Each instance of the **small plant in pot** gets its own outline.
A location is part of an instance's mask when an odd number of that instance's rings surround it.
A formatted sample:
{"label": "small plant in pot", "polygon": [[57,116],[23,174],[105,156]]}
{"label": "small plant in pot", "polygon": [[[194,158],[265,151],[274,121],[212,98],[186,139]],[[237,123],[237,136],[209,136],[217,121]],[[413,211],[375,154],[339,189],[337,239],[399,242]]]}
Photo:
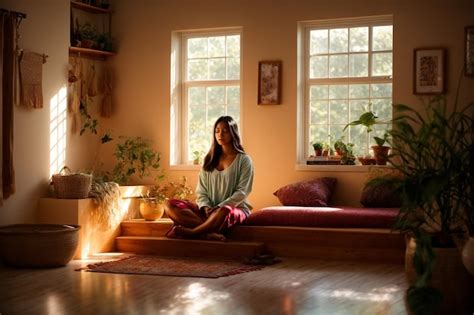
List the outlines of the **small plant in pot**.
{"label": "small plant in pot", "polygon": [[153,185],[148,188],[145,194],[141,196],[140,201],[140,213],[145,220],[150,221],[159,219],[163,216],[164,210],[164,203],[166,199],[166,190],[167,190],[166,186]]}
{"label": "small plant in pot", "polygon": [[387,142],[389,134],[385,132],[382,138],[375,136],[374,139],[376,141],[377,145],[371,147],[374,153],[375,160],[377,165],[386,165],[388,160],[389,152],[390,148],[391,147],[383,145]]}
{"label": "small plant in pot", "polygon": [[[373,131],[373,126],[382,122],[377,121],[378,117],[371,109],[371,102],[368,105],[368,111],[363,113],[358,119],[353,121],[349,123],[344,127],[343,131],[345,131],[348,127],[353,126],[361,125],[365,127],[368,134]],[[370,147],[373,149],[375,160],[377,165],[386,165],[387,161],[388,154],[390,147],[384,145],[387,139],[388,134],[385,131],[383,138],[377,137],[373,137],[377,144],[378,145]],[[370,164],[372,163],[364,163],[367,157],[360,159],[363,164]],[[371,161],[370,157],[368,160]]]}
{"label": "small plant in pot", "polygon": [[323,143],[318,141],[319,142],[315,142],[312,144],[315,154],[315,156],[322,156],[323,151],[323,147],[324,147]]}

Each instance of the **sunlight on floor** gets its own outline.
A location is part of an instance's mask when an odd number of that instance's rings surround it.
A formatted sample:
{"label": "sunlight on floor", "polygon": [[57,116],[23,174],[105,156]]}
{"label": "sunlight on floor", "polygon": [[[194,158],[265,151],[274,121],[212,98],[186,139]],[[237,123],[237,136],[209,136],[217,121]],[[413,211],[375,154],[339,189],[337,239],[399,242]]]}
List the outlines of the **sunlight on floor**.
{"label": "sunlight on floor", "polygon": [[400,291],[400,288],[393,286],[374,288],[368,292],[360,292],[349,289],[344,289],[327,291],[320,295],[322,295],[327,297],[357,300],[373,301],[376,302],[389,301],[393,300],[396,293]]}
{"label": "sunlight on floor", "polygon": [[161,310],[160,312],[168,314],[198,314],[210,306],[212,306],[230,298],[229,294],[225,292],[212,290],[206,287],[203,284],[195,282],[197,283],[192,283],[177,292],[173,299],[178,303],[171,303],[166,310]]}
{"label": "sunlight on floor", "polygon": [[66,145],[67,123],[67,89],[64,85],[50,100],[50,176],[56,173],[58,173],[65,163],[66,157]]}

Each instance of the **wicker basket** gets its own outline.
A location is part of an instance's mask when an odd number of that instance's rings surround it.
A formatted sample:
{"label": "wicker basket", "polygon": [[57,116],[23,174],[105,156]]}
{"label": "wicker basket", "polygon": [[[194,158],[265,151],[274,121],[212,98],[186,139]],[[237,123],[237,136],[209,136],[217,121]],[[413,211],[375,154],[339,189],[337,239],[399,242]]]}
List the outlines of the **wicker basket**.
{"label": "wicker basket", "polygon": [[17,267],[56,267],[66,265],[73,257],[78,245],[80,226],[74,225],[44,224],[16,224],[14,225],[0,226],[0,258],[6,265]]}
{"label": "wicker basket", "polygon": [[52,175],[52,185],[53,183],[56,198],[67,199],[80,199],[87,198],[91,187],[92,179],[92,175],[80,173],[71,174],[70,168],[64,166],[58,174]]}

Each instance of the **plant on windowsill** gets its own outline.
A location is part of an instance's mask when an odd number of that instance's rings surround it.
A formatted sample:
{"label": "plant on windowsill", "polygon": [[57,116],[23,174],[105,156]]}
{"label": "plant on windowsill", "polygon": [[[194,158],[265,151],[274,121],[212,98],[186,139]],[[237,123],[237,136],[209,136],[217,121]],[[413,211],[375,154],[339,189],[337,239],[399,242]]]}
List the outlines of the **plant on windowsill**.
{"label": "plant on windowsill", "polygon": [[[372,132],[374,125],[381,123],[382,122],[377,121],[378,117],[371,109],[372,104],[369,102],[368,106],[368,110],[360,115],[359,119],[353,121],[349,123],[343,128],[343,132],[350,126],[354,126],[361,125],[365,127],[367,133]],[[387,131],[384,134],[383,138],[378,137],[374,137],[375,142],[376,140],[377,145],[370,147],[373,149],[375,160],[377,165],[386,165],[389,151],[390,147],[384,145],[387,139],[388,134]],[[362,164],[372,164],[365,161],[371,161],[371,157],[364,157],[359,159]]]}
{"label": "plant on windowsill", "polygon": [[323,143],[318,141],[316,143],[315,141],[312,145],[315,152],[315,156],[322,156],[323,150]]}
{"label": "plant on windowsill", "polygon": [[[435,311],[461,313],[456,307],[465,307],[466,305],[456,305],[455,301],[467,302],[471,300],[473,288],[469,278],[458,264],[459,256],[453,243],[461,235],[471,235],[469,242],[473,239],[474,229],[474,213],[472,201],[473,185],[472,177],[474,156],[474,148],[472,134],[474,126],[472,114],[474,102],[470,102],[465,108],[459,108],[456,100],[453,109],[449,109],[445,97],[431,98],[424,115],[405,105],[393,105],[397,118],[393,120],[393,128],[389,133],[392,139],[388,139],[394,152],[388,158],[394,168],[403,175],[399,178],[378,178],[373,180],[371,184],[389,183],[396,186],[402,200],[402,204],[395,228],[409,236],[410,240],[407,244],[406,272],[411,283],[407,293],[408,305],[414,314],[431,314]],[[474,253],[465,254],[466,245],[462,254],[465,265],[469,257],[472,264]],[[441,291],[444,296],[441,302]]]}

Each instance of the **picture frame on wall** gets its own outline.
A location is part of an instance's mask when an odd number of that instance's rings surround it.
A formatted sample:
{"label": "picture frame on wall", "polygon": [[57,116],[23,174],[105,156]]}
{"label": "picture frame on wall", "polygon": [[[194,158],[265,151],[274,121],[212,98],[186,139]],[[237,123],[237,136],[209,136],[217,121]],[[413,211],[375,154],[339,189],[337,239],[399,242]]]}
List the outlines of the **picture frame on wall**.
{"label": "picture frame on wall", "polygon": [[446,50],[443,48],[419,48],[414,50],[414,94],[442,94],[445,90],[445,62]]}
{"label": "picture frame on wall", "polygon": [[282,61],[260,61],[258,67],[258,105],[276,105],[281,104],[281,89],[282,67]]}
{"label": "picture frame on wall", "polygon": [[465,72],[464,72],[466,76],[474,76],[474,25],[470,26],[465,27]]}

